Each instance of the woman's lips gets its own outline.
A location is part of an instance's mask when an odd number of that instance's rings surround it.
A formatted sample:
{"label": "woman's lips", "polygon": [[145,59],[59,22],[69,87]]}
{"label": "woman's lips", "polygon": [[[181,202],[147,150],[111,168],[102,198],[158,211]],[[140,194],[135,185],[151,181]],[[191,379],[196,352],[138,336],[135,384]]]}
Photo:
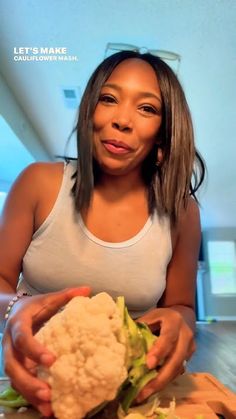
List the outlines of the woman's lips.
{"label": "woman's lips", "polygon": [[133,149],[126,144],[120,141],[114,140],[103,140],[102,143],[105,148],[111,153],[116,154],[126,154],[133,150]]}

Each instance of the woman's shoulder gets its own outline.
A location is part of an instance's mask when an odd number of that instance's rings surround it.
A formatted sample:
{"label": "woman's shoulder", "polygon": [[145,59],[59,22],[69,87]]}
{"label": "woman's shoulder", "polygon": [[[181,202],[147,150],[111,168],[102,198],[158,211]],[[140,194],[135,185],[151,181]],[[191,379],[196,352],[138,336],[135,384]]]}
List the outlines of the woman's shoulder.
{"label": "woman's shoulder", "polygon": [[25,198],[31,205],[33,209],[35,222],[34,229],[37,230],[51,211],[56,201],[62,184],[65,164],[62,162],[38,162],[30,165],[21,173],[23,185],[24,183]]}
{"label": "woman's shoulder", "polygon": [[30,205],[33,209],[42,201],[50,201],[55,197],[56,197],[61,185],[63,177],[64,169],[64,163],[58,162],[37,162],[29,165],[23,170],[15,181],[12,187],[9,195],[20,199],[24,201],[26,205]]}
{"label": "woman's shoulder", "polygon": [[61,183],[63,175],[64,169],[64,163],[60,162],[36,162],[31,164],[24,169],[16,180],[16,184],[20,184],[20,185],[24,186],[28,193],[36,193],[37,195],[44,189],[48,190],[55,185]]}
{"label": "woman's shoulder", "polygon": [[183,229],[183,228],[190,227],[189,222],[190,224],[193,222],[199,219],[200,215],[199,206],[197,201],[191,196],[189,196],[188,200],[185,206],[184,205],[180,211],[176,227],[177,231],[179,231]]}
{"label": "woman's shoulder", "polygon": [[22,172],[20,176],[24,178],[27,182],[27,180],[32,181],[32,180],[41,179],[41,180],[46,176],[48,179],[48,176],[60,177],[63,175],[64,167],[64,163],[62,162],[35,162],[26,167]]}
{"label": "woman's shoulder", "polygon": [[188,201],[185,209],[183,209],[180,215],[180,222],[183,223],[187,223],[191,221],[193,221],[199,218],[200,216],[199,205],[195,199],[191,196],[188,199]]}
{"label": "woman's shoulder", "polygon": [[172,244],[173,248],[174,248],[180,236],[187,235],[192,235],[197,234],[195,230],[200,231],[200,213],[199,206],[196,200],[191,196],[188,199],[187,205],[181,209],[177,222],[175,226],[171,228]]}
{"label": "woman's shoulder", "polygon": [[14,220],[15,218],[20,219],[20,216],[29,218],[34,216],[40,207],[48,205],[52,205],[53,199],[55,200],[63,178],[63,163],[33,163],[25,168],[19,175],[11,187],[10,191],[8,193],[6,201],[2,212],[1,219],[3,223]]}

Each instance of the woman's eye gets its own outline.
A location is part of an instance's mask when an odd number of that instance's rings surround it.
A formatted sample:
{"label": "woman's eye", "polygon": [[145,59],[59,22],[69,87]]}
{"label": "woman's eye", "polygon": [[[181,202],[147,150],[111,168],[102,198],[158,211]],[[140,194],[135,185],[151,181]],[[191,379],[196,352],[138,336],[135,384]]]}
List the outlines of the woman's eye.
{"label": "woman's eye", "polygon": [[99,101],[107,103],[114,103],[115,101],[114,97],[111,97],[113,96],[102,94],[104,95],[100,95],[99,100]]}
{"label": "woman's eye", "polygon": [[158,114],[158,110],[153,107],[152,107],[148,105],[143,105],[141,108],[144,112],[149,113]]}

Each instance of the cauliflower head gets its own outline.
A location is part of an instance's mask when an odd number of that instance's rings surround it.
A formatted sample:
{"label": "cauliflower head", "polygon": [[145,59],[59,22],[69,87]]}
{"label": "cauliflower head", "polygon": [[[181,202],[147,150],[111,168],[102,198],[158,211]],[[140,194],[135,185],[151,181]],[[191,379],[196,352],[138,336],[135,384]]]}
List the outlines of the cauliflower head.
{"label": "cauliflower head", "polygon": [[55,415],[58,419],[79,419],[85,417],[87,413],[101,404],[115,398],[120,387],[127,377],[127,369],[126,364],[127,356],[126,341],[122,329],[122,320],[116,304],[108,294],[101,293],[91,298],[87,297],[75,297],[65,306],[63,310],[52,317],[39,331],[35,336],[42,344],[55,354],[57,360],[48,368],[40,366],[38,375],[50,385],[52,393],[52,408]]}

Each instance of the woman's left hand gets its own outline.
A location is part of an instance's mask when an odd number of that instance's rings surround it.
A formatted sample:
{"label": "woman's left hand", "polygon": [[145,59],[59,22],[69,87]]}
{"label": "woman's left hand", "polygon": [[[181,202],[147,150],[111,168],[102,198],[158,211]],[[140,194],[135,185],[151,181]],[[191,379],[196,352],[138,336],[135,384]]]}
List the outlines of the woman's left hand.
{"label": "woman's left hand", "polygon": [[145,386],[143,390],[139,394],[137,398],[137,402],[141,402],[155,392],[162,390],[169,382],[185,371],[185,365],[187,360],[190,359],[196,348],[194,340],[194,333],[179,312],[171,308],[158,308],[149,312],[140,318],[139,317],[138,321],[146,323],[153,332],[159,329],[160,334],[155,343],[147,355],[147,364],[148,368],[152,369],[156,367],[160,364],[162,365],[158,371],[157,377]]}

